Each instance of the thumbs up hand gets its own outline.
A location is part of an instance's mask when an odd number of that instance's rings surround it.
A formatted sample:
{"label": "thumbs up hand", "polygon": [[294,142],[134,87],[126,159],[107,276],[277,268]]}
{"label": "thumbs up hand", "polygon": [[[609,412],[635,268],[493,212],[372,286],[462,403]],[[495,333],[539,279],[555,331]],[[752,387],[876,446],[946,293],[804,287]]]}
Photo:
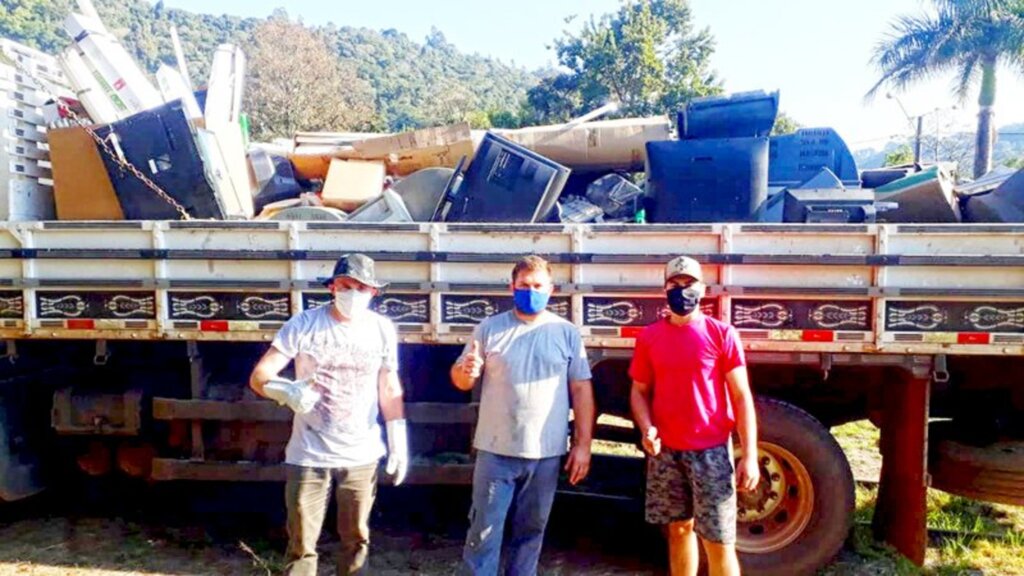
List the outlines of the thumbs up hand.
{"label": "thumbs up hand", "polygon": [[480,346],[479,341],[474,340],[471,347],[470,351],[464,355],[461,364],[462,369],[465,374],[474,379],[478,378],[481,375],[484,364],[484,360],[480,353]]}

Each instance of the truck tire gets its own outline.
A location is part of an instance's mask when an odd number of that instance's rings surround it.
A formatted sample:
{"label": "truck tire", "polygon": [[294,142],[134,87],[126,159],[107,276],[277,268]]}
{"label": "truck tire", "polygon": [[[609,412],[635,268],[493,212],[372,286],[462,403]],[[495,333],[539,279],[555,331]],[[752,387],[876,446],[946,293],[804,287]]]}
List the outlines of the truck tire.
{"label": "truck tire", "polygon": [[771,576],[813,574],[837,554],[842,547],[852,527],[855,499],[853,475],[845,454],[827,429],[810,414],[790,404],[773,399],[759,398],[756,402],[762,479],[754,493],[739,495],[737,548],[745,574]]}
{"label": "truck tire", "polygon": [[1024,506],[1024,441],[1002,441],[983,446],[974,446],[956,439],[954,422],[935,423],[930,427],[929,470],[932,480],[932,487],[953,494],[982,501]]}

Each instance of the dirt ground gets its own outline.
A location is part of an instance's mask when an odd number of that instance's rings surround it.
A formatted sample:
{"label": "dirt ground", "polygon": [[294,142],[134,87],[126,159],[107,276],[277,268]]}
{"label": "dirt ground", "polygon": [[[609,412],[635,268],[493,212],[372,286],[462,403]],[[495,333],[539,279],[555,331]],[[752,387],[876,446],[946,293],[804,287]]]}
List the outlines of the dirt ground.
{"label": "dirt ground", "polygon": [[[284,515],[279,486],[246,486],[241,492],[229,487],[156,487],[152,488],[159,504],[141,503],[139,491],[88,493],[93,504],[68,503],[66,497],[17,507],[0,514],[0,575],[79,576],[218,574],[236,576],[279,574],[283,566],[284,537],[279,528]],[[431,576],[453,574],[458,568],[469,496],[465,489],[412,488],[398,490],[382,488],[374,514],[371,566],[375,575],[421,574]],[[569,495],[560,499],[553,513],[541,571],[547,575],[591,574],[612,575],[661,573],[657,565],[644,560],[664,557],[657,533],[644,526],[639,512],[632,503],[605,502]],[[328,527],[321,542],[321,574],[333,574],[331,563],[337,544]],[[78,509],[72,514],[56,513],[70,505]],[[98,510],[101,500],[113,508]]]}
{"label": "dirt ground", "polygon": [[[161,484],[146,486],[125,482],[71,483],[38,499],[0,506],[0,576],[17,575],[51,576],[192,575],[263,576],[281,573],[284,544],[282,491],[279,485],[241,484]],[[658,532],[644,523],[639,501],[564,494],[556,499],[540,568],[543,575],[663,575],[664,545]],[[374,574],[442,576],[455,573],[459,563],[469,504],[468,488],[382,487],[374,510],[371,567]],[[858,487],[858,524],[841,555],[821,571],[821,576],[946,575],[1023,574],[1024,540],[1008,545],[979,539],[936,543],[929,549],[929,567],[922,572],[871,540],[866,525],[873,510],[873,492]],[[980,522],[984,532],[999,529],[1024,533],[1024,513],[940,495],[929,522],[956,528]],[[834,431],[860,480],[878,476],[877,430],[867,423],[855,423]],[[331,563],[337,544],[328,525],[321,543],[321,574],[333,574]],[[614,482],[615,477],[634,477],[621,463],[595,471],[594,479]]]}

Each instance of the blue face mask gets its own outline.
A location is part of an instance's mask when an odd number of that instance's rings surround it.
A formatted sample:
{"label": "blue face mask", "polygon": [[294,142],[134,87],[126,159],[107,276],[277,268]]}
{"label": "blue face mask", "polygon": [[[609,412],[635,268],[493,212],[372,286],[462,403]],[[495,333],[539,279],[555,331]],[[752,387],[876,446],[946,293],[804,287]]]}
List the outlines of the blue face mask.
{"label": "blue face mask", "polygon": [[537,315],[546,309],[549,300],[550,294],[532,289],[514,289],[514,303],[517,310],[522,313],[528,315]]}

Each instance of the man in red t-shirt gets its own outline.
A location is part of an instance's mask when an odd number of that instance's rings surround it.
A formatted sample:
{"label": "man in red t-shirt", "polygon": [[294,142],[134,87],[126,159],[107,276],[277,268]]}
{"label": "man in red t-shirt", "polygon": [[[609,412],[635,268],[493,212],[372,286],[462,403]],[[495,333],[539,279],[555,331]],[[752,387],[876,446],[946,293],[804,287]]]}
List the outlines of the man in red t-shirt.
{"label": "man in red t-shirt", "polygon": [[[748,491],[755,489],[760,477],[756,445],[756,424],[753,396],[749,386],[742,346],[734,327],[700,313],[700,302],[706,291],[699,262],[682,255],[667,264],[665,274],[665,288],[671,314],[644,329],[637,339],[630,371],[632,380],[631,407],[648,458],[646,517],[649,522],[668,526],[670,571],[673,576],[696,576],[699,562],[697,535],[707,552],[711,576],[741,574],[735,549],[737,503],[735,490]],[[734,473],[731,451],[731,433],[737,425],[743,454]]]}

